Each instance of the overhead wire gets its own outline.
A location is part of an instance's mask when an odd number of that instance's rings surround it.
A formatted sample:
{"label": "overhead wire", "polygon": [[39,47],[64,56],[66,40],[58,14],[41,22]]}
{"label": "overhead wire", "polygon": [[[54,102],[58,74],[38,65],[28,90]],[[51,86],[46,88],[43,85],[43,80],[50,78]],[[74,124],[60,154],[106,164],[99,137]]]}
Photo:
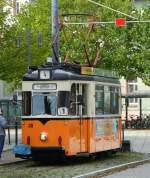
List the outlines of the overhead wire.
{"label": "overhead wire", "polygon": [[127,14],[118,10],[112,8],[102,4],[94,1],[92,0],[86,0],[89,2],[94,4],[108,9],[117,13],[124,15],[133,19],[139,19],[135,17]]}
{"label": "overhead wire", "polygon": [[[94,25],[98,24],[96,25],[101,24],[113,24],[116,22],[114,21],[94,21],[92,22],[65,22],[62,24],[67,25],[85,25],[96,24]],[[126,23],[150,23],[150,20],[140,20],[138,21],[126,21]]]}

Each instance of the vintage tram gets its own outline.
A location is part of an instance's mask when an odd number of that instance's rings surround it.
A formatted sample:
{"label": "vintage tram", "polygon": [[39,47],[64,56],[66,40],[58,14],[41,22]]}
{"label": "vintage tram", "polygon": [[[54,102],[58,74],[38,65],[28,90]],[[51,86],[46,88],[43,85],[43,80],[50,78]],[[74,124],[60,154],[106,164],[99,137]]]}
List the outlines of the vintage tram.
{"label": "vintage tram", "polygon": [[114,151],[121,148],[122,142],[121,106],[120,87],[119,79],[113,75],[94,68],[64,63],[55,64],[47,63],[38,67],[31,67],[28,73],[24,76],[22,84],[22,99],[23,105],[22,128],[22,143],[14,148],[14,153],[17,157],[26,158],[30,157],[37,158],[47,156],[51,157],[55,155],[58,156],[74,156],[87,154],[89,155],[105,151]]}

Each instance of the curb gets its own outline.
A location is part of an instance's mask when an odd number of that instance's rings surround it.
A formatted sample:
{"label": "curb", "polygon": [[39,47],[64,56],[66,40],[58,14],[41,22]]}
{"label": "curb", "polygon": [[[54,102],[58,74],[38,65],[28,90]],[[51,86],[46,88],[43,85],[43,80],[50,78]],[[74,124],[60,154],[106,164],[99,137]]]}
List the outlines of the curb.
{"label": "curb", "polygon": [[3,152],[11,151],[13,148],[12,146],[12,148],[8,148],[3,150]]}
{"label": "curb", "polygon": [[0,168],[2,166],[13,165],[13,164],[25,162],[27,160],[17,160],[13,162],[1,163],[0,164]]}
{"label": "curb", "polygon": [[131,168],[145,163],[150,161],[150,157],[149,159],[144,159],[144,160],[132,162],[119,165],[105,169],[95,171],[87,173],[73,177],[74,178],[87,178],[95,176],[104,176],[105,174],[112,173],[114,171],[119,171],[123,170],[127,168]]}

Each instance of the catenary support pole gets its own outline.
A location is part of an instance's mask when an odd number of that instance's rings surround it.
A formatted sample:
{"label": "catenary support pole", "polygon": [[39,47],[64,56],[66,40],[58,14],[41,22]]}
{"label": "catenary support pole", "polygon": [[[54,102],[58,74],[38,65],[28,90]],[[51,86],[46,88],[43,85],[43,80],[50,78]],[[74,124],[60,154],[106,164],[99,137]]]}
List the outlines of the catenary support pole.
{"label": "catenary support pole", "polygon": [[54,63],[58,63],[59,61],[59,41],[58,36],[59,30],[58,15],[58,0],[52,0],[52,42],[53,56],[52,55],[53,61]]}

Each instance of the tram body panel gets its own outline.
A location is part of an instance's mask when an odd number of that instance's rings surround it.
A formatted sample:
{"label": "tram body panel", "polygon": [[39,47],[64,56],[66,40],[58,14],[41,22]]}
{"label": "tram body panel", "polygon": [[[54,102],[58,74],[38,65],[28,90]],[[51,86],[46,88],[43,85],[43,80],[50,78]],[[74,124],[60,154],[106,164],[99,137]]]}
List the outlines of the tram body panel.
{"label": "tram body panel", "polygon": [[[47,148],[59,150],[59,149],[64,150],[63,154],[66,156],[73,156],[82,153],[94,153],[121,148],[122,138],[121,117],[120,119],[121,111],[121,103],[119,99],[120,93],[120,85],[118,79],[93,75],[85,75],[80,73],[76,68],[72,70],[71,64],[67,70],[62,65],[60,68],[56,66],[52,66],[44,68],[40,68],[35,71],[30,71],[25,77],[22,85],[23,95],[23,110],[24,116],[22,117],[23,121],[22,128],[22,144],[30,147],[29,149],[35,148],[40,149],[44,152]],[[42,71],[42,77],[47,77],[44,79],[40,79],[40,71]],[[49,156],[54,153],[48,152]],[[47,76],[47,72],[52,73]],[[31,151],[31,157],[33,156]]]}
{"label": "tram body panel", "polygon": [[[65,150],[65,154],[69,156],[70,155],[75,155],[78,153],[83,152],[87,152],[87,120],[80,121],[79,119],[77,120],[73,120],[69,119],[67,120],[51,120],[46,123],[47,124],[42,124],[41,122],[36,120],[34,121],[27,120],[23,122],[22,127],[22,144],[28,144],[32,147],[50,147],[48,148],[55,147],[63,147]],[[41,141],[40,138],[40,134],[43,133],[47,133],[49,138],[45,141]],[[62,139],[61,144],[60,142],[60,138]],[[31,129],[31,125],[33,126]],[[29,140],[30,137],[30,142]]]}
{"label": "tram body panel", "polygon": [[[108,118],[107,123],[105,119],[98,119],[98,123],[95,122],[97,122],[96,119],[90,119],[92,120],[88,120],[88,141],[87,139],[88,145],[88,153],[92,153],[104,151],[110,150],[114,150],[120,148],[121,146],[121,137],[120,139],[121,132],[120,128],[115,128],[115,131],[113,131],[114,127],[113,125],[110,129],[110,126],[107,130],[108,124],[108,123],[112,124],[115,122],[119,122],[120,119],[109,119]],[[98,126],[95,125],[99,125],[99,129]],[[111,130],[108,130],[109,129]]]}
{"label": "tram body panel", "polygon": [[96,129],[95,132],[96,152],[101,151],[111,150],[112,148],[112,150],[120,147],[119,133],[119,129],[118,126],[119,120],[117,119],[97,119],[99,120],[95,120],[96,127],[94,128]]}

